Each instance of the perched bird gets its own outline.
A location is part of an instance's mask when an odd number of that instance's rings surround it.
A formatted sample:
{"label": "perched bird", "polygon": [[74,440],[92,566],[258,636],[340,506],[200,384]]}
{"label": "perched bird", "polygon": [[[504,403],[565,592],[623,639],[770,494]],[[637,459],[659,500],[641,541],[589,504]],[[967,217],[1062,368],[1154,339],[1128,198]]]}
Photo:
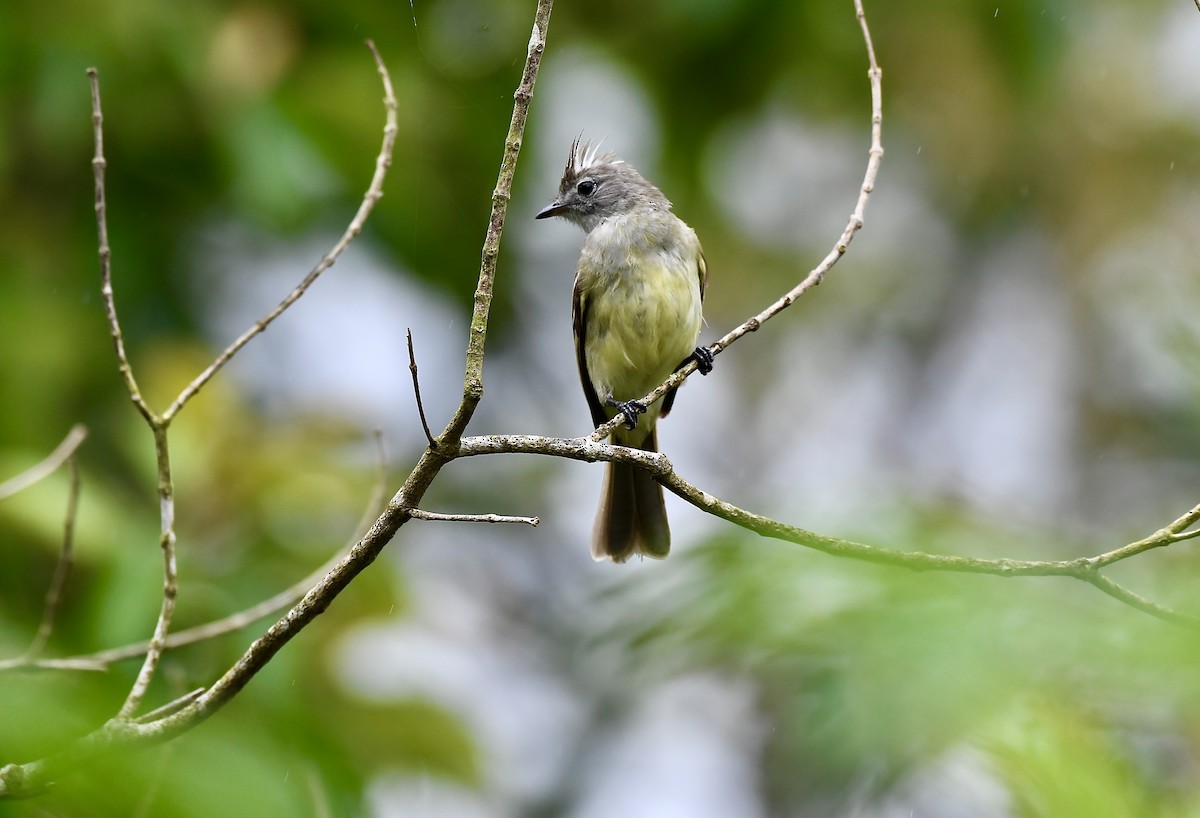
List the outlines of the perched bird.
{"label": "perched bird", "polygon": [[[577,138],[572,145],[556,199],[537,214],[536,219],[560,216],[580,226],[586,233],[574,281],[573,320],[578,369],[593,421],[597,426],[622,413],[625,423],[611,435],[616,444],[657,452],[656,421],[669,412],[675,397],[674,390],[648,407],[638,401],[694,356],[703,375],[711,370],[712,353],[696,346],[702,323],[702,301],[708,278],[706,263],[695,232],[671,212],[671,202],[633,167]],[[635,553],[662,559],[670,552],[670,536],[661,487],[647,472],[627,464],[609,462],[591,545],[592,558],[622,563]]]}

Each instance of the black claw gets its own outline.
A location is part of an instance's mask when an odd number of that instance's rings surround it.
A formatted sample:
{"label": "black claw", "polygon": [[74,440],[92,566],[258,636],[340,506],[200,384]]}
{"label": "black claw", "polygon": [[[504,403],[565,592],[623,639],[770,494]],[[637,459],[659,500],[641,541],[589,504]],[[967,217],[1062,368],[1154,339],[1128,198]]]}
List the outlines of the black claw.
{"label": "black claw", "polygon": [[703,375],[709,374],[713,368],[714,354],[706,347],[697,347],[694,351],[692,357],[696,361],[698,371]]}
{"label": "black claw", "polygon": [[632,430],[637,427],[638,415],[646,412],[646,406],[642,403],[636,400],[630,400],[624,402],[609,398],[608,404],[617,408],[624,417],[624,425],[628,430]]}

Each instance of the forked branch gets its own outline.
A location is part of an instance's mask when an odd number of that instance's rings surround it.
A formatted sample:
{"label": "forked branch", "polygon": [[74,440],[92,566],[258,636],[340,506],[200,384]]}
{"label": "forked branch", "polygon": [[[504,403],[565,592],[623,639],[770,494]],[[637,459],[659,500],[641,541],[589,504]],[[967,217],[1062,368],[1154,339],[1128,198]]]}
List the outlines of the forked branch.
{"label": "forked branch", "polygon": [[[402,524],[409,520],[432,480],[451,458],[428,449],[371,529],[277,622],[266,631],[224,675],[204,691],[172,704],[165,716],[133,718],[144,684],[166,643],[165,616],[161,614],[141,674],[120,714],[99,730],[84,737],[51,758],[0,767],[0,799],[26,797],[38,793],[69,768],[104,750],[165,741],[195,726],[226,705],[281,648],[330,605],[334,598],[377,557]],[[545,43],[553,0],[539,0],[520,84],[517,89],[485,240],[471,329],[463,400],[442,439],[456,445],[482,394],[483,351],[500,242],[524,130]],[[154,430],[160,465],[160,498],[170,495],[170,481],[162,479],[166,455],[166,429],[172,417],[238,351],[305,291],[361,230],[363,221],[381,194],[382,175],[390,164],[395,135],[395,101],[385,67],[372,46],[386,91],[388,124],[374,179],[361,208],[341,241],[280,305],[240,337],[179,395],[160,419],[141,401],[112,310],[112,324],[122,372],[132,397]],[[97,187],[102,269],[106,286],[111,292],[107,235],[102,206],[104,160],[99,140],[101,121],[98,88],[94,83],[94,117],[97,133]],[[174,515],[164,503],[164,532]]]}

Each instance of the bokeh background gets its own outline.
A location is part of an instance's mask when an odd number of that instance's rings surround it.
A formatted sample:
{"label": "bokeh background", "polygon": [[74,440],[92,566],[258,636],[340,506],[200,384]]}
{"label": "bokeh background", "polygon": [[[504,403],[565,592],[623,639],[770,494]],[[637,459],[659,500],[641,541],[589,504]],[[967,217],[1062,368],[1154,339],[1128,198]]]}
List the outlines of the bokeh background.
{"label": "bokeh background", "polygon": [[[586,550],[601,474],[599,465],[509,456],[453,463],[425,500],[431,510],[540,515],[540,528],[411,523],[372,568],[216,717],[179,741],[79,773],[37,801],[5,807],[15,816],[171,815],[720,818],[731,816],[1200,816],[1200,638],[1066,580],[917,575],[832,558],[750,535],[668,497],[676,551],[665,563],[593,565]],[[160,586],[152,442],[118,380],[98,294],[86,66],[100,68],[106,116],[109,212],[117,296],[132,360],[145,392],[159,409],[225,344],[290,290],[344,229],[371,175],[384,114],[365,37],[377,42],[396,82],[400,123],[395,166],[368,230],[308,295],[215,380],[173,426],[181,578],[178,627],[214,620],[284,588],[323,562],[350,536],[375,483],[374,429],[382,430],[392,491],[421,449],[403,334],[412,327],[430,421],[441,426],[457,402],[479,248],[534,6],[512,0],[292,3],[9,0],[0,30],[0,480],[39,461],[77,421],[88,425],[76,562],[50,655],[70,655],[146,638],[153,626]],[[886,156],[864,230],[826,283],[687,384],[660,437],[687,478],[734,503],[814,530],[896,548],[995,557],[1062,559],[1100,552],[1149,534],[1200,501],[1200,10],[1187,0],[866,3],[884,76]],[[605,143],[659,184],[702,238],[712,272],[705,337],[716,338],[786,290],[828,251],[852,209],[869,147],[869,85],[852,3],[761,0],[614,1],[556,7],[500,259],[482,406],[470,431],[583,435],[590,428],[573,361],[568,305],[579,231],[531,217],[554,193],[570,140],[581,131]],[[114,713],[137,668],[126,662],[105,673],[0,675],[0,763],[40,758]],[[62,473],[0,504],[0,654],[19,655],[34,634],[61,537],[67,478]],[[1112,576],[1157,601],[1196,613],[1196,545],[1185,543],[1114,567]],[[169,654],[152,694],[154,705],[214,678],[265,625]]]}

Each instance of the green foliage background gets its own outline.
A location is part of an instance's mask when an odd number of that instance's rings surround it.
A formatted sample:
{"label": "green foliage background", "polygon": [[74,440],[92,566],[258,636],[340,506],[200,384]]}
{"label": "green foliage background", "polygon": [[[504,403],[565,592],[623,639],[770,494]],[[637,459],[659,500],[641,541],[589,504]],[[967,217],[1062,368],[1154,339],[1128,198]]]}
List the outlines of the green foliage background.
{"label": "green foliage background", "polygon": [[[335,645],[356,626],[406,617],[421,579],[399,560],[368,572],[229,707],[200,729],[169,746],[111,760],[4,814],[213,816],[231,810],[250,816],[369,813],[369,786],[385,773],[454,782],[502,815],[567,815],[585,787],[590,747],[654,684],[695,673],[750,681],[757,729],[751,761],[763,815],[885,814],[890,804],[937,806],[945,816],[999,790],[1000,815],[1200,815],[1198,637],[1065,582],[903,574],[809,554],[707,522],[700,543],[659,567],[588,585],[577,598],[521,597],[513,618],[538,636],[545,660],[587,701],[587,718],[560,778],[537,794],[506,792],[470,719],[426,697],[368,700],[338,681]],[[0,479],[36,463],[77,421],[88,425],[77,561],[51,653],[65,656],[146,638],[157,610],[159,575],[152,447],[117,379],[98,294],[86,66],[98,66],[104,91],[112,243],[119,302],[131,356],[147,393],[159,407],[212,356],[194,304],[197,236],[207,223],[232,222],[296,240],[349,218],[367,182],[382,123],[379,87],[362,39],[374,38],[391,70],[401,111],[396,166],[366,237],[466,316],[495,172],[532,17],[532,3],[471,0],[378,4],[16,0],[0,22]],[[867,3],[885,78],[885,160],[878,200],[894,179],[917,186],[954,250],[930,260],[898,236],[885,246],[867,230],[834,277],[788,319],[837,328],[848,344],[887,343],[932,360],[1001,246],[1030,230],[1043,238],[1037,258],[1065,293],[1079,350],[1068,427],[1079,485],[1054,520],[950,497],[891,495],[879,505],[866,478],[831,533],[909,549],[1059,559],[1109,549],[1162,526],[1199,500],[1196,297],[1200,294],[1200,118],[1178,99],[1200,100],[1197,74],[1162,67],[1162,44],[1184,27],[1200,45],[1200,14],[1180,14],[1175,3],[998,2]],[[542,83],[565,51],[588,49],[626,70],[651,104],[661,141],[660,182],[703,239],[715,276],[707,323],[721,332],[784,290],[832,242],[771,242],[738,229],[714,188],[713,147],[731,126],[781,112],[866,143],[868,96],[863,51],[850,3],[705,0],[560,4],[553,16]],[[318,565],[349,535],[373,485],[360,427],[335,415],[272,416],[228,379],[217,379],[173,429],[184,572],[178,627],[215,619],[269,595]],[[114,713],[136,669],[125,663],[106,673],[0,675],[0,764],[44,756]],[[35,630],[59,545],[67,479],[61,473],[0,506],[0,654],[19,654]],[[478,496],[545,516],[562,464],[534,464],[485,494],[467,476],[448,474],[443,496],[479,511]],[[1195,548],[1187,544],[1118,569],[1119,578],[1160,601],[1194,611]],[[153,692],[156,703],[209,681],[243,651],[246,632],[172,653]],[[514,209],[497,287],[494,354],[522,347],[515,246],[532,226]],[[773,378],[761,362],[795,360],[782,327],[723,356],[748,408]],[[552,584],[586,549],[524,532],[507,546],[555,566],[536,578]],[[766,451],[789,430],[748,423],[738,447]],[[540,201],[554,182],[519,171],[515,205]],[[822,511],[797,489],[785,516],[800,525]],[[531,125],[523,170],[538,153],[562,153]],[[984,771],[992,789],[953,777],[960,762]],[[940,306],[918,320],[896,314],[916,297]],[[851,187],[826,207],[835,226],[849,213]],[[407,439],[392,462],[393,483],[420,443]],[[910,398],[942,388],[934,378],[911,386]],[[829,385],[794,410],[799,425]],[[1159,368],[1171,388],[1139,388]],[[730,434],[717,429],[697,445],[717,448]],[[1114,256],[1128,269],[1100,280]]]}

